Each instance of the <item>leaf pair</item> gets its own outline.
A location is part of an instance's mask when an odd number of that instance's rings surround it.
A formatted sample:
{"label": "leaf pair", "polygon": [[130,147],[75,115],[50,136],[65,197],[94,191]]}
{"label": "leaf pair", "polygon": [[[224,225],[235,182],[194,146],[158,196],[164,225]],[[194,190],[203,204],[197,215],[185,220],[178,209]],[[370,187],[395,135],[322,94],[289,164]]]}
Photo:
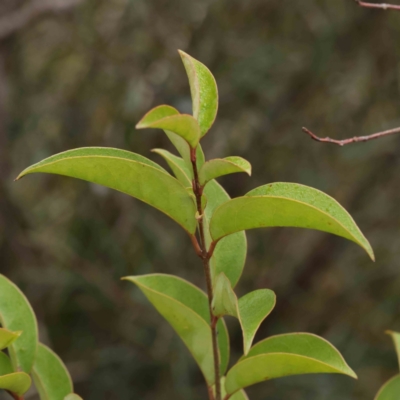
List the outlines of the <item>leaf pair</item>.
{"label": "leaf pair", "polygon": [[72,381],[66,367],[58,356],[46,346],[38,342],[37,324],[35,315],[27,299],[17,286],[0,274],[0,320],[3,327],[0,331],[0,350],[7,348],[10,357],[0,351],[0,389],[4,389],[21,396],[31,387],[31,373],[41,400],[62,400],[73,391]]}

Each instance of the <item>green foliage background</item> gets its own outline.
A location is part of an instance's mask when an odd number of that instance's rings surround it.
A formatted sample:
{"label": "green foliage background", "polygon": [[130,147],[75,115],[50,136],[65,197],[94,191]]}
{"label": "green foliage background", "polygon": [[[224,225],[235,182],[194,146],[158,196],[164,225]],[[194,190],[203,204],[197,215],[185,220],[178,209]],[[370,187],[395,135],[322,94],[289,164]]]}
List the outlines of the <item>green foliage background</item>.
{"label": "green foliage background", "polygon": [[[362,250],[348,242],[324,233],[290,229],[249,231],[249,256],[238,293],[266,287],[277,292],[277,305],[255,339],[282,332],[307,331],[326,337],[339,349],[359,376],[359,382],[340,376],[303,376],[278,380],[248,389],[250,399],[293,400],[373,399],[380,386],[398,371],[391,341],[382,333],[387,329],[400,330],[400,215],[399,210],[400,136],[342,148],[312,142],[299,130],[303,124],[322,136],[347,137],[399,126],[400,52],[400,13],[359,9],[352,0],[171,0],[86,0],[69,12],[44,14],[0,41],[0,269],[26,292],[40,321],[41,340],[55,349],[66,362],[75,381],[76,391],[86,399],[204,399],[206,395],[201,374],[174,332],[132,286],[118,280],[122,276],[158,272],[178,274],[196,284],[203,285],[202,268],[185,233],[164,215],[122,194],[76,180],[45,175],[35,175],[14,184],[13,179],[23,168],[52,154],[80,146],[109,146],[131,150],[163,163],[150,149],[171,146],[161,132],[138,131],[133,127],[148,109],[164,102],[190,113],[190,94],[186,76],[176,49],[181,48],[206,64],[215,75],[220,91],[220,110],[216,123],[202,143],[208,158],[240,155],[253,164],[253,178],[240,174],[221,179],[232,196],[238,196],[259,185],[275,181],[299,182],[321,189],[338,200],[352,214],[374,248],[378,262],[372,264]],[[8,16],[28,2],[4,0],[0,6],[0,18]],[[239,325],[231,319],[233,348],[239,354],[242,342]]]}

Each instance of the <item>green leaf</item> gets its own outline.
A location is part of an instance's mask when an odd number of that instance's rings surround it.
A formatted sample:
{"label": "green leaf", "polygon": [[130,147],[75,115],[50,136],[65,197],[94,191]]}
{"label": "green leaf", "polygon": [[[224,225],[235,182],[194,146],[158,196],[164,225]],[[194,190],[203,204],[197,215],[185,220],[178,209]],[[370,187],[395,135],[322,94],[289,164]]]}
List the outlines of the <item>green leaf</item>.
{"label": "green leaf", "polygon": [[250,177],[251,173],[251,167],[250,163],[246,160],[240,157],[233,156],[231,157],[227,157],[223,159],[215,159],[205,162],[199,172],[199,176],[200,184],[204,185],[211,180],[219,177],[224,175],[241,172],[246,172]]}
{"label": "green leaf", "polygon": [[394,342],[395,348],[397,353],[399,364],[400,366],[400,333],[392,331],[388,331],[387,333],[391,336]]}
{"label": "green leaf", "polygon": [[231,286],[231,283],[223,272],[218,275],[214,285],[214,295],[212,303],[213,313],[216,316],[220,317],[226,315],[230,315],[238,318],[238,309],[237,298]]}
{"label": "green leaf", "polygon": [[182,51],[179,51],[187,73],[189,81],[192,99],[193,115],[199,122],[201,130],[201,136],[205,135],[214,123],[218,109],[218,91],[216,82],[211,72],[206,66]]}
{"label": "green leaf", "polygon": [[0,352],[0,376],[6,375],[10,374],[14,372],[11,362],[10,358],[3,352]]}
{"label": "green leaf", "polygon": [[[247,250],[247,242],[245,232],[238,232],[221,239],[218,243],[211,259],[211,265],[213,278],[214,282],[216,278],[222,271],[226,275],[231,282],[233,289],[239,280],[243,270],[246,258]],[[208,227],[212,216],[216,208],[222,204],[230,200],[229,196],[223,188],[214,179],[206,185],[204,192],[207,197],[208,201],[205,211],[205,215],[204,222],[206,234],[206,241],[208,247],[211,242],[211,238]]]}
{"label": "green leaf", "polygon": [[40,343],[38,347],[37,355],[32,372],[33,379],[41,400],[64,400],[65,396],[73,392],[73,386],[69,373],[61,359],[50,349],[46,346]]}
{"label": "green leaf", "polygon": [[227,393],[232,394],[241,389],[263,381],[287,376],[303,374],[328,373],[335,373],[344,374],[356,379],[356,374],[352,371],[336,348],[325,340],[315,335],[304,333],[295,333],[275,336],[269,338],[256,344],[250,351],[247,356],[242,357],[236,365],[234,365],[228,373],[226,379],[226,389]]}
{"label": "green leaf", "polygon": [[386,383],[380,390],[375,398],[375,400],[397,400],[399,399],[400,387],[400,375],[397,375]]}
{"label": "green leaf", "polygon": [[248,229],[267,227],[299,227],[319,230],[341,236],[355,242],[365,249],[372,259],[374,259],[374,253],[369,243],[345,209],[341,207],[339,203],[324,193],[306,186],[290,183],[275,183],[262,186],[249,192],[246,196],[233,199],[220,206],[213,214],[210,226],[211,235],[214,241],[236,232]]}
{"label": "green leaf", "polygon": [[172,132],[184,139],[192,148],[195,148],[199,142],[201,133],[199,125],[196,119],[189,115],[183,114],[179,114],[166,116],[162,116],[160,119],[155,119],[161,115],[160,111],[165,109],[160,107],[169,107],[167,106],[161,106],[154,109],[145,115],[142,119],[136,126],[137,129],[157,128]]}
{"label": "green leaf", "polygon": [[139,122],[136,127],[139,129],[145,128],[154,123],[164,118],[176,115],[180,115],[179,111],[173,107],[171,106],[165,105],[161,105],[154,108],[145,114],[145,115]]}
{"label": "green leaf", "polygon": [[184,160],[182,158],[178,157],[166,150],[162,149],[153,149],[152,152],[161,155],[168,164],[177,179],[186,187],[192,187],[191,175]]}
{"label": "green leaf", "polygon": [[29,375],[24,372],[17,372],[6,375],[0,376],[0,389],[7,390],[20,396],[27,392],[31,385],[31,379]]}
{"label": "green leaf", "polygon": [[[247,395],[244,390],[241,390],[229,397],[229,400],[249,400],[248,396]],[[221,380],[221,395],[222,399],[225,399],[227,394],[225,388],[225,377],[222,377]],[[213,388],[214,394],[215,396],[215,385]]]}
{"label": "green leaf", "polygon": [[76,394],[72,393],[68,395],[63,399],[66,400],[82,400],[82,398]]}
{"label": "green leaf", "polygon": [[20,289],[4,276],[0,274],[0,320],[2,327],[14,332],[18,331],[22,332],[18,339],[10,344],[8,348],[14,371],[21,370],[28,373],[31,371],[35,358],[38,340],[37,324],[35,315],[28,301]]}
{"label": "green leaf", "polygon": [[166,172],[163,168],[144,157],[130,152],[116,149],[95,147],[96,148],[83,148],[67,151],[48,158],[24,170],[17,179],[31,173],[40,172],[52,173],[81,179],[103,185],[130,195],[162,211],[173,219],[192,235],[196,229],[196,221],[194,217],[196,211],[195,204],[181,183]]}
{"label": "green leaf", "polygon": [[261,324],[274,308],[276,303],[276,297],[274,292],[268,289],[260,289],[249,293],[239,299],[238,304],[239,313],[241,326],[243,331],[244,353],[246,355],[248,354],[256,333]]}
{"label": "green leaf", "polygon": [[22,332],[21,331],[15,332],[13,332],[3,328],[0,328],[0,350],[7,348],[11,343],[12,343],[20,336]]}
{"label": "green leaf", "polygon": [[[207,297],[205,293],[190,283],[180,278],[174,276],[161,274],[150,274],[152,275],[132,276],[124,278],[136,284],[158,311],[171,325],[186,345],[198,364],[209,386],[214,385],[214,370],[209,310]],[[221,375],[226,371],[229,359],[229,339],[224,321],[220,320],[218,324],[219,342],[221,361],[220,365]]]}

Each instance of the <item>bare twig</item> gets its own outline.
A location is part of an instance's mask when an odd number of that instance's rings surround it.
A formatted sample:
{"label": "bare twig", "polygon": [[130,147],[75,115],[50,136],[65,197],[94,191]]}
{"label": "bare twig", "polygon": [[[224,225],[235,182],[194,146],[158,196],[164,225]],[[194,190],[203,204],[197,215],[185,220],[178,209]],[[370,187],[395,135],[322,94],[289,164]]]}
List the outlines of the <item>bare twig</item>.
{"label": "bare twig", "polygon": [[327,137],[323,138],[319,137],[312,132],[303,126],[302,130],[310,136],[314,140],[320,142],[324,142],[338,145],[342,146],[353,143],[364,142],[376,139],[393,134],[400,133],[400,127],[393,129],[373,134],[366,136],[358,136],[341,140],[337,140]]}
{"label": "bare twig", "polygon": [[55,13],[68,10],[80,4],[84,0],[33,0],[25,6],[16,11],[11,12],[5,15],[0,18],[0,40],[4,39],[15,33],[26,26],[33,21],[43,15],[49,13]]}
{"label": "bare twig", "polygon": [[355,0],[355,1],[359,6],[367,8],[372,8],[386,10],[396,10],[400,11],[400,5],[396,5],[381,3],[371,3],[358,0]]}

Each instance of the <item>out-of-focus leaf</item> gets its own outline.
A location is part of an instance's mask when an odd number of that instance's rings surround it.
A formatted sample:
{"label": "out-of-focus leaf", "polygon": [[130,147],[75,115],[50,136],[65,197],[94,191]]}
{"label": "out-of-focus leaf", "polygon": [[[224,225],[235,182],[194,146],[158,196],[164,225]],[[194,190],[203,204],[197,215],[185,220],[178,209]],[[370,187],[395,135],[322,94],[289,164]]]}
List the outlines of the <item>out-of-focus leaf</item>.
{"label": "out-of-focus leaf", "polygon": [[18,287],[5,277],[0,274],[0,322],[4,328],[14,332],[18,331],[22,332],[18,339],[11,343],[8,348],[14,371],[21,370],[28,373],[31,371],[34,361],[36,353],[38,340],[37,324],[35,315],[29,303],[24,294],[20,291]]}
{"label": "out-of-focus leaf", "polygon": [[21,331],[15,332],[13,332],[3,328],[0,328],[0,350],[4,349],[10,345],[13,342],[20,336],[22,332]]}
{"label": "out-of-focus leaf", "polygon": [[[132,276],[123,278],[132,282],[137,285],[162,316],[168,321],[186,345],[198,364],[209,386],[214,385],[214,370],[209,308],[206,294],[196,287],[183,279],[174,276],[161,274],[153,274],[141,276]],[[229,359],[229,339],[224,322],[221,319],[218,324],[220,357],[221,357],[220,370],[222,376],[226,370]]]}
{"label": "out-of-focus leaf", "polygon": [[10,374],[14,372],[11,362],[10,358],[3,352],[0,352],[0,376]]}
{"label": "out-of-focus leaf", "polygon": [[192,99],[193,115],[199,122],[201,130],[201,136],[205,135],[213,124],[217,114],[218,108],[218,91],[216,82],[211,72],[205,65],[182,51],[179,51],[187,73],[189,81]]}
{"label": "out-of-focus leaf", "polygon": [[230,315],[238,318],[238,311],[237,298],[231,286],[231,283],[224,273],[220,273],[217,277],[214,284],[214,295],[212,304],[213,310],[213,315],[220,317],[226,315]]}
{"label": "out-of-focus leaf", "polygon": [[[216,278],[222,271],[226,275],[231,282],[233,288],[235,287],[240,278],[244,267],[247,251],[247,242],[245,232],[238,232],[222,239],[218,242],[211,260],[213,278],[214,282]],[[205,211],[205,215],[204,222],[206,234],[206,239],[207,247],[211,242],[211,238],[209,232],[209,223],[213,214],[215,209],[222,204],[230,200],[229,196],[222,187],[214,179],[205,186],[204,192],[207,197],[208,201]]]}
{"label": "out-of-focus leaf", "polygon": [[251,176],[251,167],[250,163],[246,160],[240,157],[233,156],[231,157],[227,157],[223,159],[215,159],[205,162],[199,172],[199,179],[201,184],[204,185],[211,180],[219,177],[225,175],[235,173],[244,172]]}
{"label": "out-of-focus leaf", "polygon": [[374,400],[399,400],[400,392],[400,375],[397,375],[386,383],[380,390],[376,396]]}
{"label": "out-of-focus leaf", "polygon": [[276,297],[274,292],[268,289],[260,289],[249,293],[239,299],[238,306],[240,321],[243,333],[244,354],[247,355],[251,346],[256,333],[261,324],[274,308],[276,303]]}
{"label": "out-of-focus leaf", "polygon": [[232,233],[248,229],[267,227],[299,227],[319,230],[338,235],[348,239],[360,245],[374,260],[374,253],[369,243],[345,209],[335,200],[322,192],[306,186],[290,183],[275,183],[262,186],[249,192],[246,196],[233,199],[220,206],[213,214],[210,225],[211,237],[216,241]]}
{"label": "out-of-focus leaf", "polygon": [[195,233],[196,225],[195,214],[196,210],[193,201],[182,184],[170,175],[166,171],[156,164],[142,156],[126,151],[108,148],[81,148],[64,152],[48,158],[24,170],[17,179],[31,173],[42,172],[57,174],[81,179],[103,185],[130,195],[162,211],[173,219],[191,234]]}
{"label": "out-of-focus leaf", "polygon": [[27,392],[31,385],[31,379],[29,375],[24,372],[16,372],[6,375],[0,376],[0,389],[7,390],[20,396]]}
{"label": "out-of-focus leaf", "polygon": [[41,400],[64,400],[65,396],[73,392],[73,386],[69,373],[61,359],[51,350],[46,346],[40,343],[38,347],[37,354],[32,372],[32,376],[36,387],[39,393]]}
{"label": "out-of-focus leaf", "polygon": [[136,129],[157,128],[172,132],[181,137],[194,148],[198,145],[201,133],[199,125],[196,119],[190,115],[182,114],[172,115],[160,118],[159,120],[154,118],[160,114],[158,106],[155,110],[151,111],[143,117],[143,119],[136,125]]}
{"label": "out-of-focus leaf", "polygon": [[63,399],[66,400],[84,400],[81,397],[74,393],[72,393],[68,395]]}
{"label": "out-of-focus leaf", "polygon": [[395,347],[398,358],[399,364],[400,366],[400,333],[392,331],[389,331],[386,333],[390,334],[394,342]]}
{"label": "out-of-focus leaf", "polygon": [[191,175],[184,160],[182,158],[178,157],[166,150],[162,149],[153,149],[152,151],[160,155],[166,161],[173,172],[176,178],[186,187],[192,187]]}
{"label": "out-of-focus leaf", "polygon": [[337,349],[325,340],[315,335],[304,333],[296,333],[271,337],[255,345],[250,351],[247,356],[242,357],[236,365],[234,365],[228,373],[226,379],[226,389],[227,393],[232,394],[241,389],[263,381],[287,376],[303,374],[328,373],[335,373],[344,374],[356,379],[356,375],[347,364]]}

